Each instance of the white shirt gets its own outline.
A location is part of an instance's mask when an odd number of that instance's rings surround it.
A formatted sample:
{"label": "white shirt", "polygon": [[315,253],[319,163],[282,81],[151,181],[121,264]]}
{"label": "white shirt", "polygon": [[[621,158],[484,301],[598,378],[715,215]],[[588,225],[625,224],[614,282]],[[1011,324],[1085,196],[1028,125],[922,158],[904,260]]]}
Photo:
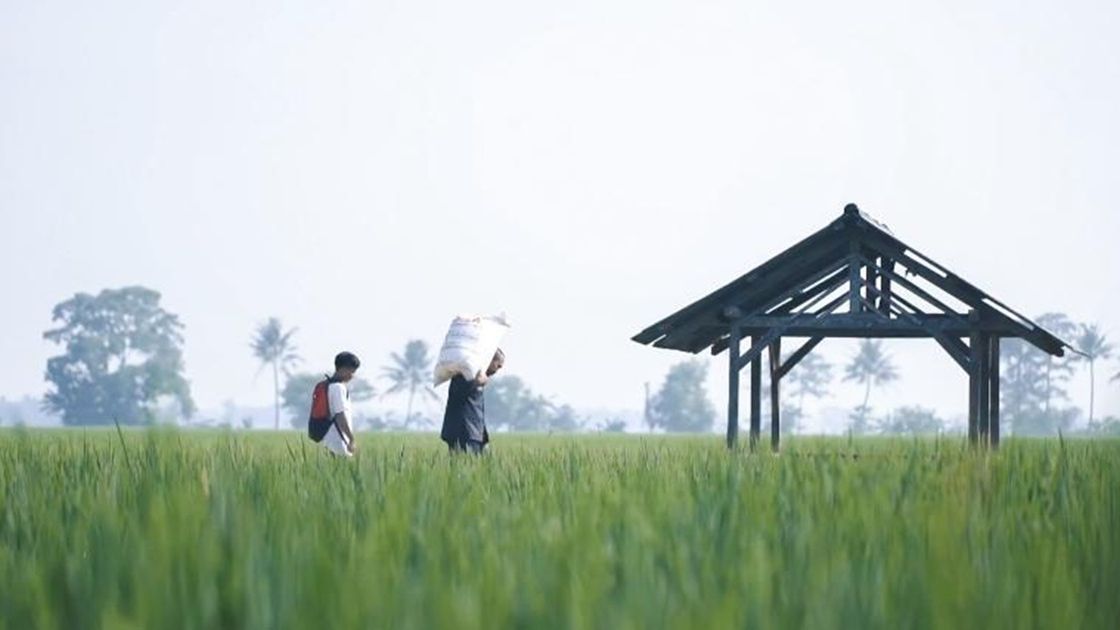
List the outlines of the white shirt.
{"label": "white shirt", "polygon": [[352,419],[352,410],[346,383],[338,382],[329,384],[328,391],[329,410],[331,418],[340,413],[345,413],[348,425]]}
{"label": "white shirt", "polygon": [[[331,383],[328,388],[328,401],[331,418],[334,418],[337,414],[342,413],[346,416],[347,423],[353,428],[352,419],[352,411],[346,383]],[[329,450],[337,455],[345,457],[351,457],[348,441],[342,435],[337,425],[332,427],[321,443]]]}

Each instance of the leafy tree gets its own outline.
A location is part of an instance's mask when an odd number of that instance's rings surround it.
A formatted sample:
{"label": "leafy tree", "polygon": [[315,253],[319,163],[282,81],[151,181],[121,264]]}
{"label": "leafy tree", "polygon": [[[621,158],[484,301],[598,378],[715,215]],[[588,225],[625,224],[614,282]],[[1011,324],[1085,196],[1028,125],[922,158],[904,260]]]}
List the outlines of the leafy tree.
{"label": "leafy tree", "polygon": [[854,435],[863,435],[869,433],[873,427],[873,422],[871,416],[871,409],[865,405],[861,405],[854,408],[849,415],[849,432]]}
{"label": "leafy tree", "polygon": [[648,381],[644,383],[644,396],[643,417],[643,421],[650,432],[652,432],[654,428],[651,418],[651,401],[650,384]]}
{"label": "leafy tree", "polygon": [[389,418],[382,416],[378,414],[370,415],[359,414],[356,420],[357,430],[366,431],[386,431],[394,428]]}
{"label": "leafy tree", "polygon": [[283,408],[287,413],[293,427],[298,429],[306,427],[310,411],[313,391],[316,384],[325,377],[311,373],[298,373],[289,375],[286,381],[281,394]]}
{"label": "leafy tree", "polygon": [[412,409],[415,397],[418,392],[432,400],[439,400],[439,396],[431,385],[431,375],[433,359],[429,354],[428,344],[421,340],[411,340],[406,344],[403,354],[392,353],[390,365],[383,367],[383,375],[391,384],[385,395],[408,391],[407,413],[404,424],[407,429],[413,419]]}
{"label": "leafy tree", "polygon": [[1113,416],[1109,416],[1099,421],[1095,421],[1089,424],[1086,430],[1086,433],[1093,436],[1110,437],[1120,437],[1120,419]]}
{"label": "leafy tree", "polygon": [[495,427],[499,427],[515,431],[541,431],[570,432],[580,430],[585,420],[579,417],[573,407],[566,404],[558,406],[546,397],[536,393],[520,378],[514,375],[505,375],[493,379],[486,387],[486,406],[488,423]]}
{"label": "leafy tree", "polygon": [[858,352],[847,366],[844,381],[853,381],[865,385],[865,394],[862,404],[854,411],[853,422],[864,429],[868,423],[868,414],[870,410],[868,404],[872,385],[884,384],[892,382],[898,378],[897,370],[889,356],[883,351],[881,340],[873,339],[864,339],[860,343]]}
{"label": "leafy tree", "polygon": [[[788,403],[789,399],[788,394],[782,397],[780,409],[781,427],[784,431],[792,433],[798,431],[801,423],[802,414],[799,408]],[[764,364],[761,375],[760,389],[762,393],[762,409],[761,420],[764,426],[772,421],[772,392],[769,366]],[[749,393],[749,379],[742,379],[739,385]],[[787,383],[787,379],[783,379],[783,383]],[[783,392],[787,391],[783,388]]]}
{"label": "leafy tree", "polygon": [[626,422],[620,419],[614,419],[606,422],[601,426],[600,431],[608,433],[624,433],[626,430]]}
{"label": "leafy tree", "polygon": [[822,398],[829,393],[828,389],[833,377],[832,371],[833,367],[828,361],[816,354],[810,353],[801,360],[782,380],[789,385],[791,393],[798,401],[796,408],[792,408],[789,412],[783,411],[783,418],[789,418],[785,423],[791,432],[795,431],[805,416],[804,411],[804,397]]}
{"label": "leafy tree", "polygon": [[48,410],[44,409],[43,399],[41,397],[23,396],[18,399],[8,400],[0,395],[0,424],[5,424],[9,426],[32,426],[53,424],[53,420],[48,414]]}
{"label": "leafy tree", "polygon": [[153,422],[159,398],[168,395],[176,400],[184,416],[192,416],[194,409],[187,380],[183,377],[182,342],[183,326],[177,317],[159,306],[160,293],[137,285],[120,289],[106,289],[95,295],[80,293],[54,307],[51,319],[60,326],[44,333],[44,339],[65,346],[65,353],[48,359],[46,375],[51,387],[43,402],[47,409],[60,414],[64,423],[70,425],[111,423],[115,420],[123,424],[145,424]]}
{"label": "leafy tree", "polygon": [[280,374],[289,375],[292,368],[300,362],[300,358],[296,352],[293,340],[296,329],[284,330],[281,322],[277,317],[272,317],[258,326],[250,345],[254,355],[261,363],[261,369],[267,366],[272,368],[274,391],[274,405],[275,419],[274,428],[278,431],[280,422],[281,395],[280,386]]}
{"label": "leafy tree", "polygon": [[706,391],[707,366],[701,361],[684,361],[671,367],[660,389],[651,401],[650,419],[653,426],[661,427],[670,432],[698,432],[709,431],[714,423],[715,411]]}
{"label": "leafy tree", "polygon": [[[1073,373],[1076,357],[1068,355],[1061,358],[1053,357],[1021,339],[1010,338],[1001,341],[1001,382],[1002,416],[1009,423],[1012,433],[1020,435],[1046,435],[1069,429],[1079,413],[1076,408],[1057,404],[1068,399],[1067,385]],[[1045,313],[1035,318],[1041,326],[1063,338],[1070,338],[1077,334],[1078,328],[1066,315],[1059,313]]]}
{"label": "leafy tree", "polygon": [[1090,372],[1090,389],[1089,412],[1088,420],[1090,424],[1094,422],[1095,387],[1095,362],[1100,359],[1109,359],[1112,355],[1113,347],[1104,334],[1097,325],[1083,324],[1076,343],[1083,355],[1078,355],[1079,359],[1088,363]]}
{"label": "leafy tree", "polygon": [[539,431],[550,427],[557,410],[553,404],[545,397],[534,393],[519,377],[512,375],[493,378],[486,388],[487,419],[496,427],[504,427],[514,431]]}
{"label": "leafy tree", "polygon": [[942,430],[945,425],[944,421],[936,415],[935,411],[918,406],[905,406],[897,409],[877,423],[878,430],[883,433],[894,434],[921,434],[936,433]]}
{"label": "leafy tree", "polygon": [[360,377],[355,376],[347,385],[349,396],[352,402],[359,403],[370,401],[376,396],[376,389],[374,385],[368,381]]}
{"label": "leafy tree", "polygon": [[[1066,387],[1072,374],[1076,357],[1055,358],[1022,339],[1008,338],[1001,341],[1001,382],[1002,418],[1007,421],[1013,434],[1022,435],[1051,435],[1060,430],[1069,430],[1079,414],[1076,407],[1057,405],[1069,398]],[[1036,318],[1040,325],[1060,336],[1070,338],[1077,332],[1077,327],[1065,315],[1058,313],[1046,313]]]}
{"label": "leafy tree", "polygon": [[[1080,411],[1075,407],[1067,406],[1059,407],[1052,403],[1067,397],[1061,382],[1052,379],[1048,381],[1046,373],[1050,365],[1050,356],[1022,339],[1004,339],[1001,346],[1001,378],[1002,418],[1007,421],[1014,435],[1052,435],[1061,430],[1068,430],[1073,425]],[[1048,396],[1051,402],[1047,409]]]}
{"label": "leafy tree", "polygon": [[9,403],[3,396],[0,396],[0,426],[8,425],[13,426],[25,426],[26,422],[22,411],[16,402]]}
{"label": "leafy tree", "polygon": [[[1068,396],[1065,386],[1073,375],[1074,369],[1074,357],[1068,354],[1063,357],[1055,357],[1047,353],[1043,353],[1030,346],[1045,359],[1042,411],[1046,416],[1052,412],[1052,402],[1059,400],[1067,400]],[[1078,326],[1065,314],[1052,312],[1041,315],[1036,320],[1039,325],[1061,338],[1066,339],[1071,338],[1078,333]]]}
{"label": "leafy tree", "polygon": [[801,408],[794,406],[788,406],[783,404],[781,411],[781,429],[790,434],[799,433],[803,427],[804,414]]}
{"label": "leafy tree", "polygon": [[1001,395],[1003,403],[1002,414],[1009,424],[1013,433],[1021,435],[1050,433],[1057,429],[1052,414],[1043,413],[1047,394],[1046,370],[1048,363],[1047,354],[1022,339],[1010,338],[1001,341]]}
{"label": "leafy tree", "polygon": [[[315,385],[328,376],[309,373],[296,373],[288,376],[281,395],[283,408],[288,414],[292,426],[298,429],[305,428],[310,413],[311,401]],[[364,402],[372,399],[375,394],[374,387],[365,380],[355,376],[348,385],[350,396],[352,402]]]}
{"label": "leafy tree", "polygon": [[555,409],[555,411],[548,419],[548,426],[550,431],[561,432],[573,432],[579,430],[582,424],[580,418],[576,415],[575,410],[569,405],[565,404]]}

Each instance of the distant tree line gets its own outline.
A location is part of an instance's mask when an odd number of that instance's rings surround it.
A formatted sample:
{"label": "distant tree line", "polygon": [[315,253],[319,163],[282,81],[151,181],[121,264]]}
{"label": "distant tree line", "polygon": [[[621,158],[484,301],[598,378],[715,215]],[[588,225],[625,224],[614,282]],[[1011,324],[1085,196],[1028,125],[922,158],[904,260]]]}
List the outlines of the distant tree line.
{"label": "distant tree line", "polygon": [[[414,409],[417,399],[430,404],[442,400],[432,385],[432,373],[435,359],[425,341],[415,339],[407,342],[402,352],[390,353],[388,363],[380,370],[387,387],[380,398],[396,395],[406,397],[406,411],[403,419],[397,420],[389,414],[377,415],[359,414],[358,423],[360,428],[372,430],[397,429],[437,428],[442,416],[426,416]],[[516,375],[500,375],[493,378],[486,390],[487,423],[495,430],[565,432],[591,428],[569,405],[558,405],[544,396],[535,393]],[[304,427],[308,416],[311,391],[315,383],[327,376],[307,373],[289,375],[282,395],[284,407],[289,413],[293,426]],[[355,379],[350,388],[352,400],[361,402],[373,399],[376,393],[374,387],[361,379]],[[441,415],[442,408],[430,405],[428,410]]]}
{"label": "distant tree line", "polygon": [[[1060,358],[1051,356],[1021,339],[1003,339],[1001,347],[1001,380],[1002,420],[1013,435],[1053,435],[1061,431],[1069,434],[1082,411],[1071,402],[1068,384],[1078,369],[1084,367],[1089,371],[1088,418],[1082,434],[1120,434],[1120,422],[1115,418],[1098,419],[1095,413],[1096,363],[1113,357],[1114,348],[1096,324],[1075,324],[1068,316],[1058,313],[1045,313],[1036,319],[1040,325],[1069,342],[1078,350]],[[878,416],[871,405],[873,388],[891,384],[901,378],[892,358],[885,352],[881,339],[860,340],[856,352],[844,366],[843,381],[856,383],[863,388],[862,402],[849,413],[848,431],[854,434],[902,434],[943,432],[949,425],[932,410],[916,406],[904,406]],[[706,368],[703,362],[686,361],[671,367],[660,389],[647,403],[646,420],[649,426],[672,432],[711,431],[717,415],[705,391]],[[833,378],[832,367],[825,359],[811,353],[783,378],[790,394],[783,398],[781,410],[783,430],[796,432],[803,423],[805,397],[822,398],[829,395]],[[764,399],[770,395],[768,370],[763,370],[762,388]],[[764,405],[763,419],[769,422],[769,405]],[[1120,372],[1109,377],[1112,383],[1120,382]]]}
{"label": "distant tree line", "polygon": [[[48,359],[45,377],[50,385],[42,406],[68,425],[100,424],[149,425],[167,414],[189,418],[196,412],[182,360],[183,325],[177,316],[161,308],[159,292],[137,286],[78,294],[53,307],[53,327],[42,336],[63,348],[61,353]],[[1096,417],[1097,365],[1112,358],[1115,349],[1098,325],[1076,323],[1062,313],[1044,313],[1036,321],[1079,349],[1058,359],[1019,339],[1003,339],[1001,357],[1002,419],[1012,434],[1045,435],[1071,431],[1082,410],[1072,403],[1068,385],[1078,368],[1089,371],[1086,433],[1120,435],[1120,420]],[[367,429],[437,428],[441,411],[434,403],[441,398],[431,385],[432,353],[424,340],[410,340],[400,352],[391,353],[380,371],[383,391],[364,378],[351,383],[351,400],[361,403],[393,396],[405,400],[405,416],[361,414],[358,425]],[[863,396],[848,418],[851,433],[928,433],[945,430],[946,423],[931,410],[912,406],[877,415],[871,405],[873,390],[898,380],[899,372],[879,340],[863,340],[844,367],[843,381],[861,385]],[[325,375],[296,370],[302,363],[295,344],[296,328],[285,328],[279,318],[269,318],[255,329],[249,343],[252,354],[272,376],[274,428],[280,428],[282,412],[287,414],[290,426],[304,427],[314,384]],[[559,404],[533,390],[517,375],[500,375],[487,388],[488,422],[497,430],[530,431],[625,430],[625,423],[618,418],[594,427],[569,405]],[[711,431],[718,415],[706,390],[707,368],[701,362],[687,361],[672,366],[656,394],[648,395],[644,418],[650,428],[673,432]],[[784,377],[783,427],[794,431],[805,422],[805,400],[829,396],[834,378],[832,364],[812,353]],[[1120,371],[1108,377],[1110,384],[1120,383]]]}
{"label": "distant tree line", "polygon": [[1080,409],[1072,404],[1068,384],[1077,369],[1083,367],[1089,370],[1088,414],[1087,427],[1090,432],[1102,432],[1105,427],[1095,415],[1096,363],[1112,357],[1113,347],[1096,324],[1076,324],[1066,315],[1059,313],[1046,313],[1037,318],[1038,323],[1058,336],[1071,342],[1080,352],[1066,352],[1065,356],[1056,358],[1019,339],[1007,339],[1002,342],[1001,352],[1002,366],[1001,381],[1002,413],[1013,433],[1023,435],[1051,435],[1060,431],[1069,432],[1081,413]]}

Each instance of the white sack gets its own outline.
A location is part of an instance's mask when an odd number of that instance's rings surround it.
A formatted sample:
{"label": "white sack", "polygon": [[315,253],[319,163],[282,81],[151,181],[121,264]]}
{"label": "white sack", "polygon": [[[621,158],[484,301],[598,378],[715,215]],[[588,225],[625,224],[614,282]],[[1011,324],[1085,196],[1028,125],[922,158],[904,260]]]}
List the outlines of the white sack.
{"label": "white sack", "polygon": [[461,374],[468,379],[473,379],[479,371],[487,369],[502,339],[510,328],[507,318],[504,314],[496,316],[484,316],[460,315],[453,320],[439,354],[434,370],[434,384],[438,385],[453,378],[457,374]]}

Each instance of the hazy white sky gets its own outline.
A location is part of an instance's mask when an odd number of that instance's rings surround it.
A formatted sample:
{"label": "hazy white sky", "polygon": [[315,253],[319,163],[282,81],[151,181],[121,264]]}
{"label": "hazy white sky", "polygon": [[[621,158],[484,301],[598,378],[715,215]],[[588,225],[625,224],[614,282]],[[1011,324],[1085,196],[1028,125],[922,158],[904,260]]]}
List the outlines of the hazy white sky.
{"label": "hazy white sky", "polygon": [[[246,347],[254,325],[272,314],[297,327],[306,367],[322,371],[342,347],[359,353],[373,376],[387,354],[414,336],[439,344],[451,316],[460,311],[508,311],[516,326],[507,343],[509,368],[542,392],[582,407],[641,407],[643,381],[657,382],[681,354],[639,346],[627,339],[641,328],[744,272],[830,220],[851,200],[944,264],[1029,315],[1060,308],[1079,320],[1098,321],[1120,340],[1120,179],[1120,7],[1114,2],[560,2],[68,2],[0,0],[0,265],[5,302],[0,314],[0,395],[42,394],[45,359],[57,350],[42,340],[53,304],[78,292],[138,283],[158,289],[187,326],[185,355],[195,397],[201,406],[266,403],[271,387]],[[959,416],[967,405],[963,373],[931,342],[890,343],[906,381],[873,395],[873,404],[922,403]],[[1120,414],[1120,391],[1101,372],[1102,410]],[[722,413],[725,364],[711,358],[713,397]],[[859,387],[838,382],[831,404],[847,405],[860,397]],[[832,341],[820,346],[829,359],[844,360],[853,343]],[[1078,381],[1074,394],[1087,398],[1087,381]]]}

